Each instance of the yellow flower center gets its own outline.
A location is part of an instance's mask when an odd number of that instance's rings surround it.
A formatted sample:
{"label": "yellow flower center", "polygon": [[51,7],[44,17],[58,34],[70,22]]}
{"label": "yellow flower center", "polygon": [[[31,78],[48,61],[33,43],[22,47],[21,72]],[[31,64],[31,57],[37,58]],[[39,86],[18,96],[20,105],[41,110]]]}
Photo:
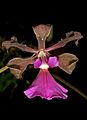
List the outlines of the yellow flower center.
{"label": "yellow flower center", "polygon": [[39,58],[42,58],[46,56],[46,53],[45,55],[44,51],[41,50],[38,55]]}

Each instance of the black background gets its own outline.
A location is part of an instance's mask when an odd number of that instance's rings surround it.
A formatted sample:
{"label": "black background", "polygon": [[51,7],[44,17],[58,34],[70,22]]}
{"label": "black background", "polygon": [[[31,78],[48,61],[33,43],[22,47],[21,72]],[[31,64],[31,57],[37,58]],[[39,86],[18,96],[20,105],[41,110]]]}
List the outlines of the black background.
{"label": "black background", "polygon": [[[35,3],[26,5],[21,3],[19,4],[12,3],[12,5],[2,5],[0,19],[0,36],[10,37],[13,35],[17,36],[20,42],[26,40],[26,43],[32,42],[32,43],[37,45],[37,43],[32,41],[34,37],[33,38],[34,34],[32,30],[32,26],[35,25],[42,24],[40,23],[47,24],[53,24],[54,28],[54,39],[53,37],[54,42],[55,42],[64,36],[64,34],[72,30],[81,32],[84,37],[80,42],[79,44],[79,48],[76,48],[73,43],[73,45],[67,45],[65,51],[76,54],[78,56],[79,60],[79,61],[76,68],[71,76],[70,76],[65,73],[61,71],[60,76],[78,88],[86,94],[87,94],[87,90],[86,65],[86,60],[87,52],[86,54],[87,48],[86,44],[87,34],[87,25],[86,10],[85,4],[77,2],[66,3],[66,5],[63,1],[63,3],[54,5],[55,2],[52,3],[52,5],[48,4],[47,3],[42,1],[38,6],[34,4],[37,4]],[[10,92],[10,88],[8,88],[5,92],[0,94],[0,108],[1,112],[13,112],[18,113],[23,112],[28,113],[32,112],[37,113],[65,113],[63,112],[68,113],[70,112],[75,113],[79,112],[83,113],[87,113],[87,100],[82,97],[69,88],[64,85],[69,91],[69,96],[67,100],[57,99],[53,99],[52,101],[48,101],[37,97],[31,100],[28,99],[22,92],[26,89],[24,85],[24,81],[20,81],[22,82],[19,82],[19,86],[15,91],[14,95],[10,100],[9,96]]]}

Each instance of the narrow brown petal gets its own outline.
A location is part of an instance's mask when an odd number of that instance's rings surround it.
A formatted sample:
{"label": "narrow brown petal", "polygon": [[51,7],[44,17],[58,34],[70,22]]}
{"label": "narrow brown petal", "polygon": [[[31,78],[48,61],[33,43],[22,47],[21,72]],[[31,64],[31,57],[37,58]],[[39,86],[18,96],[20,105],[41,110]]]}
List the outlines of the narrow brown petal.
{"label": "narrow brown petal", "polygon": [[[52,38],[52,36],[51,36],[52,35],[52,28],[53,28],[52,25],[48,24],[47,25],[40,24],[40,25],[31,28],[33,28],[33,30],[35,34],[38,41],[38,49],[45,49],[45,42],[47,38],[50,36],[50,38]],[[51,34],[51,35],[50,35]]]}
{"label": "narrow brown petal", "polygon": [[78,45],[78,39],[79,41],[82,37],[83,39],[83,37],[80,32],[75,32],[71,31],[70,33],[66,33],[66,38],[64,39],[60,39],[62,40],[52,46],[46,49],[46,51],[50,51],[63,47],[68,43],[72,41],[75,41],[75,44]]}
{"label": "narrow brown petal", "polygon": [[33,64],[33,59],[31,58],[24,58],[26,59],[20,58],[14,58],[12,59],[8,62],[7,67],[8,65],[10,69],[12,74],[14,74],[14,76],[18,79],[22,77],[22,74],[25,70],[29,64]]}
{"label": "narrow brown petal", "polygon": [[2,46],[4,46],[7,50],[12,47],[15,47],[23,51],[29,52],[32,53],[37,53],[38,51],[32,48],[22,44],[18,43],[17,42],[17,38],[13,36],[11,39],[12,40],[6,41],[5,40],[2,44]]}

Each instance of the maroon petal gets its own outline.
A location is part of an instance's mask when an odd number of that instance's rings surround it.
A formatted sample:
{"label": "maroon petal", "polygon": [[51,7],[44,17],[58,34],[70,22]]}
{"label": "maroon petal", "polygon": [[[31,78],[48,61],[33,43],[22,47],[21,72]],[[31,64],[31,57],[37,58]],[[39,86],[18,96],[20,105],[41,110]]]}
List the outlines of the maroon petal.
{"label": "maroon petal", "polygon": [[33,64],[34,64],[34,68],[39,68],[41,64],[41,60],[39,58],[37,59],[36,60]]}

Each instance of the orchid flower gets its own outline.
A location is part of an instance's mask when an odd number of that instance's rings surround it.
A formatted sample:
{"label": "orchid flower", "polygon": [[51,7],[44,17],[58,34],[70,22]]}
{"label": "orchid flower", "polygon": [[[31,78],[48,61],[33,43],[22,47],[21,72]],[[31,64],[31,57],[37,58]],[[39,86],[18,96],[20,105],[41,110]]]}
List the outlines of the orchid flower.
{"label": "orchid flower", "polygon": [[50,47],[46,48],[45,49],[45,44],[46,40],[51,39],[52,37],[53,26],[49,24],[45,25],[42,24],[37,26],[32,27],[38,41],[38,49],[34,49],[23,44],[21,44],[17,42],[17,38],[14,36],[10,39],[12,40],[4,41],[2,44],[7,50],[12,47],[15,47],[27,52],[33,53],[34,54],[30,57],[26,58],[14,58],[9,61],[6,66],[7,67],[2,69],[2,71],[3,71],[9,68],[11,72],[17,79],[21,78],[22,75],[25,70],[29,64],[33,64],[34,68],[36,69],[40,69],[40,70],[36,78],[33,82],[29,87],[28,89],[24,91],[24,93],[29,99],[36,97],[34,96],[39,96],[42,98],[46,98],[44,99],[50,100],[53,98],[60,98],[65,99],[69,96],[67,94],[68,90],[66,89],[54,80],[54,79],[50,73],[48,69],[52,68],[57,67],[61,68],[62,70],[69,74],[71,74],[75,68],[77,63],[78,59],[74,54],[68,53],[64,53],[57,56],[59,57],[54,56],[49,53],[50,51],[55,50],[59,48],[63,47],[68,43],[72,41],[75,41],[75,44],[78,45],[78,41],[83,37],[80,32],[74,32],[72,31],[66,34],[66,38],[64,39],[62,39],[55,44]]}

